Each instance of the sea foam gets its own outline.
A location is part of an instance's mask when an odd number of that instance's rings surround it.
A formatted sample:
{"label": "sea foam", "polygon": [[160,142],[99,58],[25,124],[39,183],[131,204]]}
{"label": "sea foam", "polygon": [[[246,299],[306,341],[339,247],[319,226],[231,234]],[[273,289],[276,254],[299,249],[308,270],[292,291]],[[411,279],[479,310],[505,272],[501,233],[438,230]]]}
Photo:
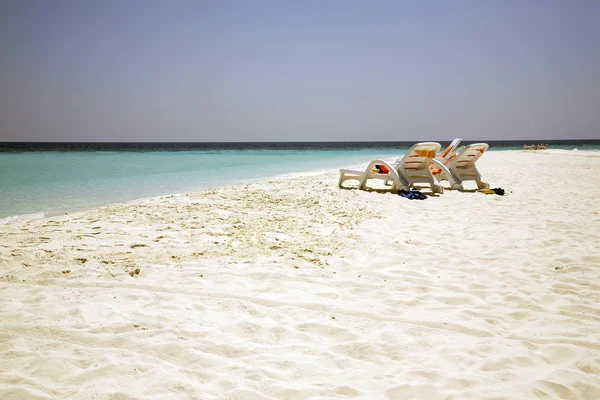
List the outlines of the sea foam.
{"label": "sea foam", "polygon": [[26,214],[10,216],[4,218],[0,218],[0,225],[4,225],[11,222],[19,220],[19,221],[28,220],[38,219],[46,217],[44,212],[38,212],[36,213]]}

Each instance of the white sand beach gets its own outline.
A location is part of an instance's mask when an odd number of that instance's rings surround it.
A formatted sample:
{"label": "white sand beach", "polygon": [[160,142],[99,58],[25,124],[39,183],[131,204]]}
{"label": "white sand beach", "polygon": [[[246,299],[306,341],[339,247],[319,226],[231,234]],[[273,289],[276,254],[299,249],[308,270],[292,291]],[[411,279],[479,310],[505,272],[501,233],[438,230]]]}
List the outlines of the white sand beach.
{"label": "white sand beach", "polygon": [[312,399],[351,398],[388,399],[600,399],[600,184],[600,153],[548,150],[487,152],[477,163],[491,187],[504,187],[508,196],[446,190],[444,194],[415,202],[387,192],[337,189],[337,173],[260,182],[247,185],[150,199],[25,222],[16,221],[0,227],[0,399]]}

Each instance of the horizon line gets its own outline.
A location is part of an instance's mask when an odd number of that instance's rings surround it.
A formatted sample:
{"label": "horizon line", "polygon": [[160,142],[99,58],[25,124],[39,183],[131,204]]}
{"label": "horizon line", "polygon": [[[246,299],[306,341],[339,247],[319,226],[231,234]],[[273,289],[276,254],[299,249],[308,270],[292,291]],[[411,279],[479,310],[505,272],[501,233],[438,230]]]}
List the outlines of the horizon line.
{"label": "horizon line", "polygon": [[[259,144],[263,143],[268,144],[293,143],[416,143],[428,141],[444,142],[453,140],[447,139],[432,139],[430,140],[361,140],[315,141],[0,141],[0,145],[9,144]],[[596,139],[500,139],[496,140],[482,139],[461,139],[462,141],[469,142],[481,141],[484,142],[519,142],[532,141],[541,142],[539,141],[554,142],[600,141],[600,137]]]}

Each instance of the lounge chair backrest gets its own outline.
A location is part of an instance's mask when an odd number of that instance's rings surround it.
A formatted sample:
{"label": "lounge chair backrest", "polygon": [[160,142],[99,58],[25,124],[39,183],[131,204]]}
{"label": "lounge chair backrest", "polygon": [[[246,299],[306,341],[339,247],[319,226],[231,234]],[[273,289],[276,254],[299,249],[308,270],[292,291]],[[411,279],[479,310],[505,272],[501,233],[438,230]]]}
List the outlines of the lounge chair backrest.
{"label": "lounge chair backrest", "polygon": [[438,142],[422,142],[414,145],[409,150],[397,163],[398,166],[403,166],[405,170],[421,170],[428,167],[431,160],[435,158],[441,146]]}
{"label": "lounge chair backrest", "polygon": [[455,163],[456,168],[462,169],[463,168],[469,168],[482,156],[484,152],[488,149],[489,145],[485,143],[475,143],[462,148],[457,152],[457,156],[455,160],[452,161]]}
{"label": "lounge chair backrest", "polygon": [[461,138],[455,138],[451,143],[438,157],[439,159],[446,160],[450,159],[452,156],[456,154],[456,150],[458,146],[462,140]]}

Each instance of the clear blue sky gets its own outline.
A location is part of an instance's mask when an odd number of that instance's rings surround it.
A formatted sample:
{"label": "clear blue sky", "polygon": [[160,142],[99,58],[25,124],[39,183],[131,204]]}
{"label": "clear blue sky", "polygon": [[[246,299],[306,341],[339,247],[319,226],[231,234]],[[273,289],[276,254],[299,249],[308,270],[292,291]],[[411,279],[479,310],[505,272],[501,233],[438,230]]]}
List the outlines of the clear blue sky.
{"label": "clear blue sky", "polygon": [[311,1],[254,1],[52,0],[1,0],[0,5],[0,141],[246,141],[449,140],[459,135],[465,139],[600,139],[600,0],[569,0]]}

